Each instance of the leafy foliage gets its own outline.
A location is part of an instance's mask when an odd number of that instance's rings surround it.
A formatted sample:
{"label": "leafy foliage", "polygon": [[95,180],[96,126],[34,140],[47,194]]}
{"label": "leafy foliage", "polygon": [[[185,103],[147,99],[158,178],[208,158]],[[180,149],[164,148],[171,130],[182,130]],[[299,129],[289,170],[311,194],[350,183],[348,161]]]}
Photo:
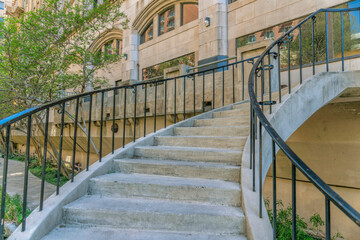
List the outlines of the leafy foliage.
{"label": "leafy foliage", "polygon": [[[10,221],[16,223],[16,225],[19,225],[22,221],[23,203],[20,195],[17,194],[13,196],[8,195],[6,196],[5,213],[5,221]],[[31,212],[30,208],[26,210],[26,215],[28,216]],[[2,190],[1,186],[0,188],[0,192]],[[0,205],[1,207],[1,202]]]}

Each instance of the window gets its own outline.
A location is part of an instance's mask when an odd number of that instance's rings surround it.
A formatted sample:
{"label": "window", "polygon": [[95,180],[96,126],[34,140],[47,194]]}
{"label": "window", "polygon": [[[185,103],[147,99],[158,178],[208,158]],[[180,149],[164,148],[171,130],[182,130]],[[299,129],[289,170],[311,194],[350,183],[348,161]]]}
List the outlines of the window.
{"label": "window", "polygon": [[149,23],[149,25],[144,31],[141,35],[141,40],[140,38],[141,43],[144,43],[153,39],[153,25],[152,21],[150,25]]}
{"label": "window", "polygon": [[120,55],[122,51],[122,40],[118,39],[114,39],[105,43],[103,47],[102,46],[102,51],[107,54],[113,54]]}
{"label": "window", "polygon": [[274,32],[272,31],[269,31],[265,32],[264,36],[264,40],[269,39],[274,39]]}
{"label": "window", "polygon": [[237,1],[238,0],[228,0],[228,4],[230,4]]}
{"label": "window", "polygon": [[181,21],[181,25],[183,25],[193,21],[197,19],[198,19],[199,15],[198,5],[194,4],[182,4],[181,13],[182,11]]}
{"label": "window", "polygon": [[4,10],[5,6],[4,7],[4,2],[1,2],[0,0],[0,9]]}
{"label": "window", "polygon": [[173,7],[159,15],[159,35],[161,35],[174,29],[175,27],[175,8]]}
{"label": "window", "polygon": [[254,35],[252,35],[248,37],[248,43],[252,43],[256,42],[256,36]]}
{"label": "window", "polygon": [[287,26],[282,28],[282,33],[284,34],[292,28],[292,26]]}

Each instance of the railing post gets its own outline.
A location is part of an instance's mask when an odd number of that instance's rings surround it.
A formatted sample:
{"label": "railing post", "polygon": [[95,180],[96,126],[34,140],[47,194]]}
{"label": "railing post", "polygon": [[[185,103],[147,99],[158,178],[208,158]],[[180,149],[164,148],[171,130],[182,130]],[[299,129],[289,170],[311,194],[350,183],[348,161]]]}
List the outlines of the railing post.
{"label": "railing post", "polygon": [[27,132],[26,151],[25,165],[24,174],[24,179],[23,198],[23,202],[22,221],[22,226],[21,230],[22,232],[25,231],[26,227],[26,221],[27,215],[26,217],[27,203],[27,199],[28,181],[28,177],[30,158],[30,153],[31,135],[31,131],[32,119],[32,115],[28,116],[27,127]]}
{"label": "railing post", "polygon": [[272,140],[272,144],[273,170],[273,209],[273,239],[276,240],[277,236],[277,204],[276,185],[276,147],[275,142],[276,141]]}
{"label": "railing post", "polygon": [[89,169],[90,159],[90,150],[91,132],[92,113],[92,109],[93,95],[91,94],[89,95],[90,99],[89,108],[89,112],[88,129],[88,137],[87,150],[87,154],[86,171],[90,170]]}
{"label": "railing post", "polygon": [[122,89],[124,89],[124,108],[123,123],[123,146],[121,147],[125,148],[126,138],[125,140],[126,136],[126,110],[127,94],[127,89],[126,87]]}
{"label": "railing post", "polygon": [[259,144],[259,217],[261,218],[263,217],[262,210],[262,198],[263,200],[262,193],[262,124],[260,120],[259,123],[259,140],[258,138]]}
{"label": "railing post", "polygon": [[62,152],[63,140],[64,122],[65,106],[66,106],[64,101],[62,105],[61,120],[60,135],[59,152],[58,161],[57,178],[56,195],[58,195],[59,194],[60,182],[61,167],[62,159]]}
{"label": "railing post", "polygon": [[[112,128],[112,154],[114,154],[115,148],[115,120],[116,110],[115,112],[116,108],[116,91],[118,90],[114,90],[113,93],[113,111]],[[120,90],[119,92],[119,98],[120,96]]]}
{"label": "railing post", "polygon": [[100,122],[100,141],[99,146],[100,144],[99,149],[99,162],[103,161],[102,160],[102,154],[103,148],[102,144],[103,138],[103,124],[104,126],[103,122],[104,108],[104,94],[106,93],[102,92],[101,93],[101,105]]}
{"label": "railing post", "polygon": [[296,240],[297,233],[296,220],[296,168],[294,164],[292,164],[292,240]]}
{"label": "railing post", "polygon": [[49,116],[49,108],[47,108],[46,111],[45,125],[44,136],[44,150],[42,162],[42,172],[41,187],[40,198],[40,202],[39,211],[42,211],[43,209],[44,193],[45,187],[45,183],[46,165],[47,148],[48,142],[48,134]]}
{"label": "railing post", "polygon": [[73,149],[72,165],[72,169],[71,182],[75,181],[74,180],[74,178],[75,172],[74,174],[75,168],[75,159],[76,155],[77,137],[78,120],[79,106],[79,98],[77,98],[75,104],[76,104],[75,109],[75,114],[74,131]]}
{"label": "railing post", "polygon": [[325,199],[325,220],[326,236],[326,240],[331,240],[331,228],[330,211],[330,201],[326,196]]}

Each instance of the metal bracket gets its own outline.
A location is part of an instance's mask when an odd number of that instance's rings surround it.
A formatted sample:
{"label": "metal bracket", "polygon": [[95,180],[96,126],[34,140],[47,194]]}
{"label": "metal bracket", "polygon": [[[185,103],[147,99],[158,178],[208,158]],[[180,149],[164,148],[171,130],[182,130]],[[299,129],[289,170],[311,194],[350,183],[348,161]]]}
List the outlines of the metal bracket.
{"label": "metal bracket", "polygon": [[263,68],[264,72],[266,70],[271,70],[275,67],[274,66],[270,64],[268,65],[264,65]]}
{"label": "metal bracket", "polygon": [[259,105],[263,106],[274,105],[278,102],[274,101],[262,101],[258,103],[260,104]]}

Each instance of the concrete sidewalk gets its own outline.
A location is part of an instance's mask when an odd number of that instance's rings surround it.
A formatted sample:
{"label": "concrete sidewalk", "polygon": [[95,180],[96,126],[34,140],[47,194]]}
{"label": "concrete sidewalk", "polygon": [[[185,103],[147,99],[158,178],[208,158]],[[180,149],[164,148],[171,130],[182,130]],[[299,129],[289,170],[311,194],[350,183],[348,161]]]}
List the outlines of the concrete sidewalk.
{"label": "concrete sidewalk", "polygon": [[[7,179],[7,193],[12,196],[18,193],[21,197],[23,196],[24,178],[24,172],[25,166],[24,162],[13,160],[9,160],[8,172]],[[29,172],[28,185],[28,192],[27,196],[28,202],[28,208],[32,209],[36,208],[39,204],[40,200],[41,180]],[[45,182],[45,186],[44,195],[45,199],[47,198],[55,192],[56,186]],[[2,185],[3,173],[3,166],[4,166],[2,157],[0,160],[0,185]]]}

